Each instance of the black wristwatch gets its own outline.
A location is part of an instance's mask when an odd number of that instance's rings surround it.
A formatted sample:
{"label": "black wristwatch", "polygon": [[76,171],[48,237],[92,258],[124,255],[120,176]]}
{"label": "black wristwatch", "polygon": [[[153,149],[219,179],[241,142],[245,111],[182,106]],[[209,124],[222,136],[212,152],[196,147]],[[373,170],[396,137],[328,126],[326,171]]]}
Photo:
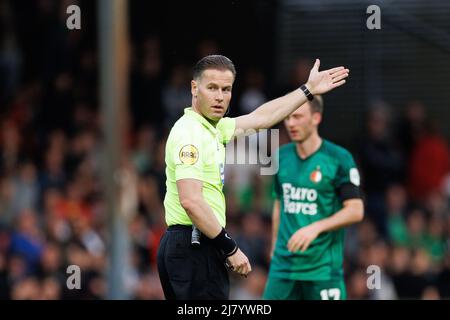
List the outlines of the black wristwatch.
{"label": "black wristwatch", "polygon": [[304,83],[303,86],[302,84],[300,88],[304,93],[306,97],[307,97],[309,101],[311,101],[315,98],[314,97],[310,91],[308,89]]}

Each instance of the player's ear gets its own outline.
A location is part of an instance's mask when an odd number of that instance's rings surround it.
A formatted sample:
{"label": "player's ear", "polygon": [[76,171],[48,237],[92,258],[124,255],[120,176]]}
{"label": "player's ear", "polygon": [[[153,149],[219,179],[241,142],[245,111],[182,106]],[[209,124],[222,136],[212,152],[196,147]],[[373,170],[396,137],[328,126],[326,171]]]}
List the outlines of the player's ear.
{"label": "player's ear", "polygon": [[191,90],[192,96],[197,97],[198,93],[198,85],[196,80],[191,80]]}
{"label": "player's ear", "polygon": [[315,125],[319,125],[321,123],[322,119],[322,114],[319,112],[314,112],[312,116],[313,118],[313,122]]}

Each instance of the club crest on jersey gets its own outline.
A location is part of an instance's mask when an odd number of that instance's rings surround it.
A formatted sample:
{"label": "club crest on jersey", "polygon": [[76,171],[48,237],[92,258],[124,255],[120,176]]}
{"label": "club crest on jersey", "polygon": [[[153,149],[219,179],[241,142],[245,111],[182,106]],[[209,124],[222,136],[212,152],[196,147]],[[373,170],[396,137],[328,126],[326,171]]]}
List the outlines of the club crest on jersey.
{"label": "club crest on jersey", "polygon": [[198,149],[194,146],[194,145],[190,144],[182,147],[179,153],[179,157],[180,161],[184,164],[192,165],[196,163],[198,159],[199,155]]}
{"label": "club crest on jersey", "polygon": [[320,170],[320,166],[319,166],[311,173],[310,178],[310,180],[315,183],[319,183],[322,179],[322,174]]}

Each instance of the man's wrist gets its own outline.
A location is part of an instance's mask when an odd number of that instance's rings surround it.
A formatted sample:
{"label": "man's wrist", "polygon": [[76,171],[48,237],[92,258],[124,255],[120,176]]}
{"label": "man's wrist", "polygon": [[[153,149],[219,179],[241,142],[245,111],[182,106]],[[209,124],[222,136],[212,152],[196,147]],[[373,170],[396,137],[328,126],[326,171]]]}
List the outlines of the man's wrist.
{"label": "man's wrist", "polygon": [[312,94],[315,95],[316,93],[315,94],[315,89],[313,85],[309,82],[306,82],[305,85]]}
{"label": "man's wrist", "polygon": [[316,230],[317,230],[317,234],[319,235],[320,234],[324,231],[324,225],[322,220],[320,220],[313,223],[313,224]]}
{"label": "man's wrist", "polygon": [[305,83],[300,86],[300,88],[303,92],[309,101],[313,100],[314,98],[314,93],[312,91],[312,87],[309,83]]}
{"label": "man's wrist", "polygon": [[218,250],[223,254],[228,257],[234,254],[238,249],[236,242],[229,235],[223,227],[221,231],[215,238],[212,239],[213,244],[216,248]]}

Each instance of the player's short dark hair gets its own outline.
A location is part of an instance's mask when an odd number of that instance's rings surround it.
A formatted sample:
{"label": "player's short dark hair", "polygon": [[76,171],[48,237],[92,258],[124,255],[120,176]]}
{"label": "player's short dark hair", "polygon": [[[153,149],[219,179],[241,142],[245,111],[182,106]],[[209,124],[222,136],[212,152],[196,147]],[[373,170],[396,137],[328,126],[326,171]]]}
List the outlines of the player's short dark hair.
{"label": "player's short dark hair", "polygon": [[315,95],[313,100],[309,102],[311,113],[318,113],[323,114],[323,99],[321,95]]}
{"label": "player's short dark hair", "polygon": [[227,70],[231,71],[234,77],[236,76],[236,70],[234,65],[232,61],[228,58],[222,55],[208,55],[199,60],[196,64],[193,69],[193,79],[199,79],[203,72],[208,69],[214,69],[223,71]]}

